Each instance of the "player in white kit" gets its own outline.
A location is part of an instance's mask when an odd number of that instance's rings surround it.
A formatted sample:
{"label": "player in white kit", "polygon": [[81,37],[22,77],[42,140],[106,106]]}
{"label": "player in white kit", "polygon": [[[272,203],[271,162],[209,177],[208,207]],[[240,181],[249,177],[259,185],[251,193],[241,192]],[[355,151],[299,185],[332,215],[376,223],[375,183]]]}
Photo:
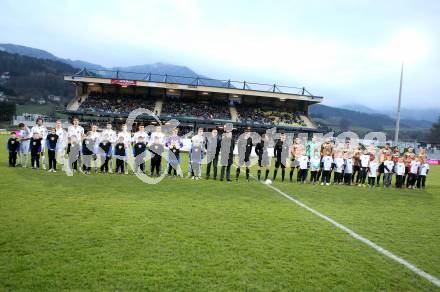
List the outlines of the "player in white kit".
{"label": "player in white kit", "polygon": [[78,118],[74,118],[73,120],[73,124],[68,128],[67,133],[68,138],[70,138],[73,136],[74,136],[78,139],[78,143],[80,140],[81,142],[84,135],[84,129],[83,127],[79,125],[79,120]]}
{"label": "player in white kit", "polygon": [[124,143],[127,150],[127,158],[124,162],[125,165],[124,166],[125,174],[128,174],[128,158],[130,157],[131,153],[131,151],[129,151],[131,142],[133,141],[131,133],[127,130],[127,125],[125,124],[123,125],[122,126],[122,132],[121,130],[118,134],[118,138],[121,137],[123,137],[123,143]]}
{"label": "player in white kit", "polygon": [[[79,125],[79,119],[75,117],[74,119],[73,117],[73,124],[68,128],[67,132],[68,142],[68,146],[73,136],[75,140],[76,137],[76,142],[80,145],[82,145],[82,140],[84,136],[84,129],[83,127]],[[78,158],[77,165],[81,166],[81,156],[79,153]],[[78,168],[81,169],[81,168],[82,167]]]}
{"label": "player in white kit", "polygon": [[138,142],[139,142],[139,137],[143,136],[143,141],[147,141],[148,139],[148,134],[145,130],[145,128],[143,124],[139,125],[138,130],[136,133],[134,133],[132,141],[133,143],[134,144]]}
{"label": "player in white kit", "polygon": [[[117,140],[117,136],[115,131],[112,128],[112,124],[111,122],[107,122],[106,127],[107,128],[102,131],[101,137],[107,136],[109,140],[112,145],[112,148],[114,148],[114,146]],[[110,156],[109,159],[109,173],[112,173],[113,167],[113,163],[112,156]]]}
{"label": "player in white kit", "polygon": [[30,134],[30,130],[24,123],[20,123],[19,126],[20,130],[19,133],[20,143],[20,147],[18,155],[18,161],[17,166],[21,165],[25,168],[27,167],[28,155],[29,151],[30,139],[31,138]]}
{"label": "player in white kit", "polygon": [[102,133],[98,132],[98,128],[97,125],[93,124],[91,127],[91,131],[90,137],[93,141],[93,149],[92,151],[94,152],[93,159],[94,172],[97,173],[98,171],[98,161],[97,152],[101,138],[101,134]]}
{"label": "player in white kit", "polygon": [[164,145],[165,143],[165,135],[162,131],[162,130],[161,126],[157,126],[155,132],[151,133],[150,138],[149,140],[151,144],[155,142],[156,137],[158,137],[160,143]]}
{"label": "player in white kit", "polygon": [[42,169],[45,170],[46,168],[45,161],[46,163],[45,153],[46,139],[48,132],[47,128],[43,125],[43,120],[40,116],[36,121],[36,125],[32,127],[31,131],[30,132],[30,136],[31,138],[34,134],[34,133],[38,134],[39,137],[41,137],[41,147]]}
{"label": "player in white kit", "polygon": [[62,124],[60,120],[57,120],[56,123],[55,127],[56,135],[58,135],[57,147],[56,160],[60,162],[61,166],[61,169],[64,170],[65,156],[65,152],[67,145],[67,132],[66,130],[62,128]]}

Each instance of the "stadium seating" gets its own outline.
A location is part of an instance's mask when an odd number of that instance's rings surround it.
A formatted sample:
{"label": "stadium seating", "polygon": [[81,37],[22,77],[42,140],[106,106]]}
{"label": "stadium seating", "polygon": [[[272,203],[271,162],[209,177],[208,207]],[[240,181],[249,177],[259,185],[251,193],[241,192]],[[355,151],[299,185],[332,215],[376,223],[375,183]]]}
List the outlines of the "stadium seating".
{"label": "stadium seating", "polygon": [[164,102],[161,114],[162,116],[183,117],[188,117],[192,118],[212,120],[212,119],[223,120],[230,120],[231,118],[229,107],[226,101],[225,102],[215,101],[198,101],[185,99],[169,98]]}
{"label": "stadium seating", "polygon": [[301,117],[301,113],[297,112],[283,112],[272,110],[262,109],[248,105],[242,105],[244,104],[236,106],[239,118],[241,122],[258,124],[265,125],[275,125],[298,126],[306,126],[305,121]]}
{"label": "stadium seating", "polygon": [[103,94],[92,92],[84,102],[80,105],[79,110],[80,111],[92,113],[122,114],[129,114],[133,110],[140,108],[146,108],[150,110],[154,110],[155,104],[155,100],[142,96],[118,96],[115,94]]}
{"label": "stadium seating", "polygon": [[[232,121],[230,105],[225,101],[214,100],[199,100],[175,97],[169,97],[157,100],[148,96],[138,95],[135,96],[110,94],[104,94],[93,92],[88,95],[87,99],[80,104],[78,111],[90,113],[123,114],[128,114],[132,111],[138,108],[146,108],[163,117],[190,118],[205,120],[219,120]],[[245,104],[236,104],[233,107],[238,122],[267,126],[277,125],[297,127],[313,127],[313,125],[308,119],[307,115],[301,112],[280,111],[266,106],[264,108],[253,105]]]}

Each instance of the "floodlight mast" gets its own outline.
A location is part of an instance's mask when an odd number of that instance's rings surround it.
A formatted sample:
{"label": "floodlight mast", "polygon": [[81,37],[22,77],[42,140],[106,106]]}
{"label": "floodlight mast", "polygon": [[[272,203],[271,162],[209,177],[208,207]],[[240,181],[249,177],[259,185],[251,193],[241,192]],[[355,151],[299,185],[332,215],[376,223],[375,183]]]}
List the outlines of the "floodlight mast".
{"label": "floodlight mast", "polygon": [[401,62],[401,66],[400,83],[398,100],[396,118],[395,137],[394,141],[397,146],[398,143],[400,124],[401,104],[402,94],[403,80],[404,66],[404,62],[413,62],[422,57],[427,52],[428,46],[427,41],[424,35],[413,29],[409,30],[408,29],[403,31],[394,39],[394,46],[391,51],[393,57],[398,55]]}
{"label": "floodlight mast", "polygon": [[401,103],[402,91],[403,77],[404,63],[403,60],[401,66],[400,83],[398,100],[396,117],[395,136],[395,144],[397,147],[398,143],[399,134],[400,126],[400,119]]}

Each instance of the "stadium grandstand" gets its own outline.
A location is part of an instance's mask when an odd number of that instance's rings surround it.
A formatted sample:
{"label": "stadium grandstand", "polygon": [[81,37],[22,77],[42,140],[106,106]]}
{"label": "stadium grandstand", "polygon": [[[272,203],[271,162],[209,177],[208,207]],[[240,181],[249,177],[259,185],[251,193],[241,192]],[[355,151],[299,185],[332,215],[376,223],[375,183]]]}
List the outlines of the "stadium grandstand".
{"label": "stadium grandstand", "polygon": [[[238,130],[248,127],[261,131],[273,127],[289,132],[314,132],[318,131],[315,124],[308,115],[308,108],[311,104],[320,103],[323,98],[311,94],[304,88],[236,81],[145,73],[145,74],[129,72],[84,69],[73,75],[64,76],[64,80],[72,83],[76,90],[76,97],[68,104],[64,113],[70,116],[78,116],[85,122],[114,121],[115,125],[123,122],[130,112],[138,108],[145,108],[151,110],[163,121],[178,119],[182,126],[192,128],[198,127],[213,128],[228,122],[233,124]],[[136,121],[149,122],[153,117],[141,116]]]}

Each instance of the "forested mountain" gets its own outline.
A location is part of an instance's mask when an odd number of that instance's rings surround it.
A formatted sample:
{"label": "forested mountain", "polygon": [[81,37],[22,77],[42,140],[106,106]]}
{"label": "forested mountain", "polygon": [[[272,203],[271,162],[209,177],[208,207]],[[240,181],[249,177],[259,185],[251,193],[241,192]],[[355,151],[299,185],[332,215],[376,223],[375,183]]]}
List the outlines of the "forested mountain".
{"label": "forested mountain", "polygon": [[13,54],[17,54],[21,55],[40,59],[44,59],[62,62],[76,68],[82,69],[82,68],[86,67],[90,69],[96,69],[101,70],[106,69],[102,66],[81,60],[75,60],[60,58],[47,51],[35,48],[20,45],[3,43],[0,46],[0,51],[2,51]]}
{"label": "forested mountain", "polygon": [[[0,44],[0,50],[8,53],[21,55],[41,59],[57,61],[67,64],[77,69],[81,69],[85,68],[99,71],[92,71],[99,75],[111,78],[115,78],[115,72],[108,72],[117,70],[121,71],[118,78],[127,79],[137,79],[144,78],[147,73],[166,75],[189,77],[190,78],[174,77],[169,77],[168,80],[174,82],[186,84],[192,84],[197,77],[209,79],[210,78],[198,74],[189,68],[188,67],[165,63],[158,63],[130,66],[106,67],[85,61],[60,58],[47,51],[20,45],[10,44]],[[220,86],[224,86],[224,83],[214,80],[203,80],[203,85]],[[163,81],[163,76],[154,75],[150,77],[152,81]],[[123,72],[131,72],[129,73],[121,73]]]}
{"label": "forested mountain", "polygon": [[64,74],[72,74],[78,70],[71,66],[61,62],[47,59],[39,59],[21,55],[8,53],[0,51],[0,74],[4,72],[9,72],[9,79],[4,81],[3,87],[7,90],[12,90],[17,95],[29,98],[35,98],[46,97],[50,94],[66,97],[72,97],[74,94],[74,88],[63,80]]}
{"label": "forested mountain", "polygon": [[[368,132],[375,131],[385,132],[388,138],[394,137],[395,120],[387,115],[383,114],[370,114],[357,111],[343,109],[319,104],[309,107],[309,114],[318,125],[325,131],[333,131],[337,133],[344,131],[352,131],[357,133],[361,136]],[[401,119],[400,128],[401,126],[400,136],[402,139],[409,140],[424,140],[432,125],[432,121],[405,119]]]}

